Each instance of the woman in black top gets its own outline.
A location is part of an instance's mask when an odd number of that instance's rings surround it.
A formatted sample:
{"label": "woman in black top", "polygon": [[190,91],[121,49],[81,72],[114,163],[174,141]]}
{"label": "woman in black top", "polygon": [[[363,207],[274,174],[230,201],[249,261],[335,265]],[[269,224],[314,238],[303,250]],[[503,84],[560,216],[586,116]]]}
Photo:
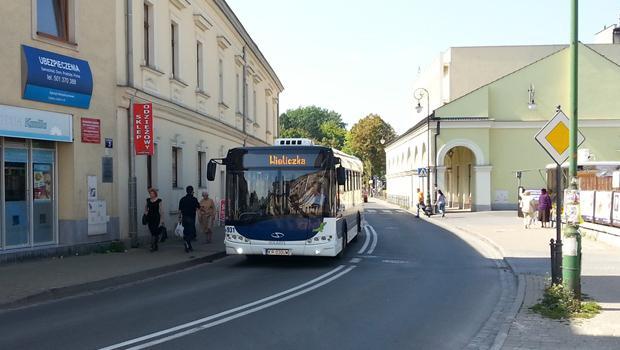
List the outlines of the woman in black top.
{"label": "woman in black top", "polygon": [[149,194],[149,198],[146,199],[145,214],[147,219],[147,223],[149,230],[151,234],[151,252],[158,250],[158,243],[160,231],[160,227],[164,225],[164,219],[162,205],[162,200],[158,196],[156,189],[152,188],[148,190]]}

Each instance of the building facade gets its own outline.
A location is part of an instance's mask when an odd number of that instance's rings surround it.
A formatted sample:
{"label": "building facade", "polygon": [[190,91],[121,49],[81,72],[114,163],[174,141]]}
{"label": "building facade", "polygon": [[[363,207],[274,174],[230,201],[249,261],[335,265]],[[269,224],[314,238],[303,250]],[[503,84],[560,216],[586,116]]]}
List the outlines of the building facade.
{"label": "building facade", "polygon": [[[565,47],[479,87],[435,109],[427,125],[425,118],[386,147],[388,195],[413,197],[417,186],[427,192],[426,179],[418,176],[418,168],[425,167],[430,160],[431,174],[429,178],[431,191],[434,198],[435,186],[446,194],[448,207],[457,209],[488,210],[516,209],[518,201],[518,184],[528,188],[546,188],[545,166],[553,162],[533,137],[555,115],[558,105],[568,114],[569,98],[568,82],[569,62],[568,48]],[[619,161],[620,142],[617,135],[620,126],[620,104],[614,96],[620,73],[620,44],[579,45],[579,129],[586,137],[579,154],[601,161]],[[430,158],[416,158],[416,151],[429,149]],[[519,180],[516,176],[517,172],[523,175]]]}
{"label": "building facade", "polygon": [[[176,221],[178,201],[188,185],[194,186],[197,195],[207,190],[218,204],[224,196],[224,172],[219,172],[215,182],[206,182],[206,167],[209,159],[223,157],[230,147],[270,145],[278,134],[278,99],[283,87],[273,69],[224,0],[125,0],[107,1],[85,0],[27,0],[3,4],[3,17],[15,19],[0,23],[4,36],[0,43],[0,60],[6,67],[0,88],[0,261],[79,250],[93,244],[129,239],[135,233],[147,235],[146,228],[135,223],[142,214],[148,187],[157,188],[164,201],[167,225],[171,228]],[[133,147],[133,123],[132,106],[141,103],[152,103],[154,155],[136,156]]]}
{"label": "building facade", "polygon": [[[101,138],[116,131],[115,75],[109,73],[116,71],[115,48],[115,4],[101,1],[49,0],[6,1],[2,7],[0,57],[4,70],[0,88],[0,221],[0,261],[23,255],[39,254],[52,249],[120,238],[119,214],[116,202],[119,190],[113,185],[119,174],[106,172],[107,177],[103,177],[103,164],[111,165],[108,170],[118,169],[115,160],[107,155]],[[88,176],[96,176],[96,196],[105,207],[97,211],[97,218],[89,208]]]}
{"label": "building facade", "polygon": [[[201,0],[197,1],[177,0],[117,0],[117,60],[119,68],[117,72],[117,157],[123,165],[118,186],[130,194],[119,198],[119,206],[126,209],[120,219],[121,227],[127,227],[129,233],[136,224],[131,222],[133,201],[137,201],[137,216],[141,215],[149,186],[158,189],[164,204],[168,228],[176,224],[178,201],[185,193],[185,187],[192,184],[198,197],[206,190],[219,206],[225,194],[224,170],[220,169],[215,181],[209,183],[206,178],[206,167],[209,159],[223,157],[231,147],[271,145],[278,132],[278,99],[283,87],[275,72],[225,1],[221,0]],[[151,156],[134,156],[131,144],[131,106],[136,103],[152,103],[155,153]],[[137,194],[133,194],[130,170],[134,166]],[[146,227],[137,224],[138,235],[148,235]]]}

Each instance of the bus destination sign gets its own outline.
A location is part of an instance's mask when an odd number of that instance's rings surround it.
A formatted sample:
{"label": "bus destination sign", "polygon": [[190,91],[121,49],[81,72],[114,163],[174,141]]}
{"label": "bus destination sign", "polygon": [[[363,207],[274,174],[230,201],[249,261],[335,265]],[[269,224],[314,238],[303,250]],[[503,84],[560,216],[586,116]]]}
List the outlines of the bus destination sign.
{"label": "bus destination sign", "polygon": [[282,156],[276,155],[269,155],[269,165],[306,165],[306,158],[301,157],[298,155],[294,156],[280,155]]}
{"label": "bus destination sign", "polygon": [[291,154],[286,154],[268,153],[247,153],[243,155],[242,162],[244,168],[253,168],[260,167],[264,168],[281,167],[291,168],[300,167],[322,167],[325,157],[320,153],[305,153],[303,152]]}

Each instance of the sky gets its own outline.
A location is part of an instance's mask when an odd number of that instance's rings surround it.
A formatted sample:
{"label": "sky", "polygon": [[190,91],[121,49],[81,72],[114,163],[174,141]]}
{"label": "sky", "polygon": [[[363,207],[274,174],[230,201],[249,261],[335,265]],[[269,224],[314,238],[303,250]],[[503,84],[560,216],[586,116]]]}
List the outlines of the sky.
{"label": "sky", "polygon": [[[568,44],[570,37],[570,0],[426,0],[226,0],[273,68],[285,87],[280,97],[280,111],[314,104],[340,113],[349,128],[360,119],[371,113],[379,114],[400,134],[412,126],[419,117],[415,113],[412,87],[419,68],[423,68],[448,47],[467,46],[554,44]],[[579,39],[583,42],[592,42],[594,34],[607,25],[618,24],[620,12],[620,0],[590,0],[580,2],[579,15]]]}

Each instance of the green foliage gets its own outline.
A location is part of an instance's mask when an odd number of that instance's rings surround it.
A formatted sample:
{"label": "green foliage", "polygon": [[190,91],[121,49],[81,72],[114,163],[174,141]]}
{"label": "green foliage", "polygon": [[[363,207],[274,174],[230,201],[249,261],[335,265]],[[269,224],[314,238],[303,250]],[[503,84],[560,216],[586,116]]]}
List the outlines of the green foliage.
{"label": "green foliage", "polygon": [[535,312],[549,318],[556,319],[583,318],[591,318],[600,313],[600,306],[594,302],[582,302],[575,298],[573,292],[566,288],[560,284],[553,284],[546,288],[542,301],[530,308]]}
{"label": "green foliage", "polygon": [[333,111],[315,106],[308,106],[286,111],[280,117],[280,137],[300,137],[313,139],[316,143],[340,149],[343,149],[346,133],[346,125],[342,120],[341,115]]}
{"label": "green foliage", "polygon": [[339,123],[333,120],[328,121],[323,123],[320,127],[321,133],[323,134],[323,138],[320,141],[321,144],[327,146],[339,149],[341,150],[344,146],[347,132]]}
{"label": "green foliage", "polygon": [[[346,139],[345,152],[351,153],[363,160],[364,164],[365,177],[375,175],[381,177],[385,175],[385,153],[384,148],[386,144],[393,140],[396,136],[395,130],[378,115],[374,114],[370,114],[356,123],[351,129]],[[385,144],[379,143],[382,138],[385,140]]]}

